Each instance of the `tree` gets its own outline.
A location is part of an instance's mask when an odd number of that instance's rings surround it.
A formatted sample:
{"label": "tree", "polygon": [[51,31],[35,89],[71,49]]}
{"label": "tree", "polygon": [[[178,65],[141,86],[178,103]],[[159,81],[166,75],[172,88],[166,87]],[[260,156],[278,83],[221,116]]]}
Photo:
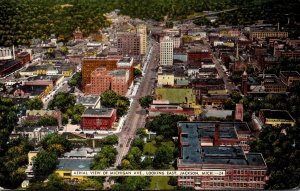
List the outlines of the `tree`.
{"label": "tree", "polygon": [[70,80],[68,81],[68,85],[72,87],[79,87],[81,86],[82,78],[82,73],[80,72],[75,74],[74,74]]}
{"label": "tree", "polygon": [[25,105],[26,107],[26,109],[31,110],[39,110],[43,108],[43,103],[41,99],[37,97],[34,98],[29,100],[28,100]]}
{"label": "tree", "polygon": [[142,76],[142,71],[140,69],[134,68],[133,74],[134,76],[134,78]]}
{"label": "tree", "polygon": [[[256,152],[261,152],[265,159],[268,167],[269,173],[268,189],[290,189],[299,186],[300,178],[300,145],[298,141],[300,137],[300,131],[299,127],[292,127],[280,126],[275,128],[270,126],[264,126],[260,134],[259,138],[254,140],[251,144],[251,151]],[[287,175],[290,179],[286,180]]]}
{"label": "tree", "polygon": [[187,117],[186,116],[178,115],[165,114],[161,114],[153,119],[152,121],[146,123],[146,128],[149,129],[149,130],[157,133],[157,135],[163,135],[166,139],[169,138],[169,139],[173,137],[178,135],[177,124],[178,121],[186,121],[187,119]]}
{"label": "tree", "polygon": [[166,24],[166,28],[173,28],[174,25],[172,21],[167,21]]}
{"label": "tree", "polygon": [[54,133],[47,135],[41,142],[42,148],[51,152],[53,152],[58,155],[58,156],[67,151],[71,150],[71,146],[72,148],[70,141],[68,140],[64,137],[56,133]]}
{"label": "tree", "polygon": [[145,189],[149,184],[150,186],[150,181],[149,177],[125,177],[122,183],[121,184],[117,184],[113,185],[112,189],[115,190],[141,190]]}
{"label": "tree", "polygon": [[14,77],[17,78],[21,78],[20,72],[16,72],[15,74],[14,72]]}
{"label": "tree", "polygon": [[56,153],[52,152],[42,151],[40,151],[34,159],[33,164],[33,171],[37,179],[43,180],[44,179],[55,170],[57,165],[58,165],[58,162]]}
{"label": "tree", "polygon": [[29,151],[34,149],[33,143],[25,139],[21,138],[13,140],[12,140],[8,143],[7,147],[7,151],[3,157],[1,157],[0,174],[0,184],[2,187],[14,189],[20,186],[21,182],[26,179],[25,169],[24,166],[28,163],[27,159],[27,155]]}
{"label": "tree", "polygon": [[132,143],[132,147],[137,147],[141,150],[143,150],[143,148],[145,144],[143,140],[144,139],[139,138],[135,138]]}
{"label": "tree", "polygon": [[128,98],[121,96],[117,94],[114,91],[110,90],[106,90],[101,96],[101,104],[106,107],[117,108],[117,114],[119,117],[124,115],[127,111],[130,103]]}
{"label": "tree", "polygon": [[51,116],[43,116],[37,123],[36,125],[39,126],[57,126],[58,124],[58,122],[56,118]]}
{"label": "tree", "polygon": [[174,157],[173,156],[174,148],[167,146],[162,146],[164,147],[159,147],[156,152],[155,155],[153,162],[153,164],[154,168],[161,169],[169,169],[169,165],[171,161],[172,161]]}
{"label": "tree", "polygon": [[117,154],[117,150],[112,146],[104,146],[101,150],[101,151],[97,153],[97,154],[94,158],[94,160],[91,166],[91,169],[98,170],[102,170],[107,168],[115,162],[115,159]]}
{"label": "tree", "polygon": [[49,107],[50,109],[54,109],[56,108],[60,110],[60,111],[64,113],[68,110],[67,109],[75,105],[76,101],[75,97],[69,93],[61,92],[60,92],[55,95],[53,100],[49,103]]}
{"label": "tree", "polygon": [[108,136],[102,139],[101,140],[101,144],[106,145],[114,145],[118,144],[118,136],[114,135],[108,135]]}
{"label": "tree", "polygon": [[144,108],[148,108],[150,105],[151,103],[152,105],[153,100],[153,96],[148,96],[150,95],[139,98],[139,102],[142,107]]}

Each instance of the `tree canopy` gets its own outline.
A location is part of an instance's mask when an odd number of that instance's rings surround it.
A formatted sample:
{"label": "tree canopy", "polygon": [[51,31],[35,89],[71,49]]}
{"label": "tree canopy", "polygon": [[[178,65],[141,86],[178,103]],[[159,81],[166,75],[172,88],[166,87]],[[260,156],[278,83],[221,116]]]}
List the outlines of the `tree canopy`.
{"label": "tree canopy", "polygon": [[42,148],[50,152],[53,152],[59,156],[60,155],[63,153],[68,151],[71,150],[71,145],[70,141],[66,139],[66,138],[62,136],[57,133],[53,133],[48,135],[41,141]]}
{"label": "tree canopy", "polygon": [[265,126],[259,136],[259,139],[255,139],[252,143],[251,148],[252,151],[262,153],[266,161],[269,171],[269,175],[268,188],[276,190],[279,189],[290,189],[299,186],[300,180],[300,127],[288,127],[282,126],[275,128],[271,126]]}
{"label": "tree canopy", "polygon": [[101,94],[101,104],[106,107],[115,108],[117,109],[117,113],[118,117],[122,116],[126,113],[128,109],[130,104],[129,99],[123,96],[121,96],[116,93],[112,90],[108,90]]}
{"label": "tree canopy", "polygon": [[178,136],[177,123],[179,121],[186,121],[187,119],[187,117],[186,116],[178,115],[165,114],[161,114],[161,115],[156,117],[151,121],[146,123],[146,128],[147,128],[151,131],[153,131],[157,133],[159,135],[163,135],[164,137],[169,139],[175,136]]}

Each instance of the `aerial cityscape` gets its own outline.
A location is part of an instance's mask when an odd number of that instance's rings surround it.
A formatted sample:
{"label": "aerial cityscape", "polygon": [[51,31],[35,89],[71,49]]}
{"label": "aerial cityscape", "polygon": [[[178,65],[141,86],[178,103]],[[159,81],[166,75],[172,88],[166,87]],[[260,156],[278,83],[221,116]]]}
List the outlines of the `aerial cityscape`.
{"label": "aerial cityscape", "polygon": [[300,0],[292,0],[140,0],[1,0],[0,7],[0,190],[201,190],[300,190]]}

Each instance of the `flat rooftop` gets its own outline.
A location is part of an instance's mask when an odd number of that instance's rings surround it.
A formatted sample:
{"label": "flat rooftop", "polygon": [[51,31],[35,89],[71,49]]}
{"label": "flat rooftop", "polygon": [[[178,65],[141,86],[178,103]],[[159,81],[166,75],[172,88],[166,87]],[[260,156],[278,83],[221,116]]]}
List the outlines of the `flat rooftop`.
{"label": "flat rooftop", "polygon": [[30,77],[29,76],[28,81],[41,80],[49,80],[53,81],[53,80],[55,81],[64,76],[62,75],[39,75],[41,76],[36,76]]}
{"label": "flat rooftop", "polygon": [[85,117],[89,116],[90,117],[107,117],[111,116],[114,109],[112,108],[105,108],[97,109],[87,108],[84,112],[82,116]]}
{"label": "flat rooftop", "polygon": [[57,170],[90,170],[90,166],[92,162],[93,159],[73,159],[59,158],[59,165],[57,166]]}
{"label": "flat rooftop", "polygon": [[80,97],[78,100],[78,102],[82,104],[83,105],[93,105],[97,103],[100,98],[100,95],[85,95],[87,96]]}
{"label": "flat rooftop", "polygon": [[[181,148],[182,154],[180,159],[179,157],[179,163],[183,164],[191,164],[195,165],[200,164],[200,165],[207,164],[236,165],[249,166],[261,166],[265,167],[265,163],[261,154],[255,153],[251,153],[245,154],[242,148],[237,146],[201,146],[201,139],[206,137],[213,136],[214,130],[211,129],[217,122],[179,122],[178,125],[181,131],[181,141],[182,143]],[[233,123],[227,122],[229,123],[218,123],[220,126],[220,138],[234,139],[236,136],[236,128],[245,130],[249,128],[246,123]]]}
{"label": "flat rooftop", "polygon": [[273,119],[279,119],[286,120],[295,121],[288,111],[284,110],[276,110],[262,109],[261,112],[263,112],[263,113],[266,118]]}
{"label": "flat rooftop", "polygon": [[117,70],[109,71],[108,73],[113,76],[125,76],[128,70],[122,69],[115,69]]}
{"label": "flat rooftop", "polygon": [[0,61],[0,71],[4,70],[13,66],[19,63],[20,63],[20,61],[14,60],[8,60],[6,61]]}

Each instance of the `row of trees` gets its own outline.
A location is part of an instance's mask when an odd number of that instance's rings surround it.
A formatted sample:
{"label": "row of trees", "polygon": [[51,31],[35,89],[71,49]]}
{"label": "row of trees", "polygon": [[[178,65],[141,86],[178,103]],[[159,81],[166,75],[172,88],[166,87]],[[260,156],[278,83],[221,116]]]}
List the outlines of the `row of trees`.
{"label": "row of trees", "polygon": [[[178,155],[178,146],[176,141],[171,138],[178,135],[177,126],[177,122],[182,120],[186,120],[186,117],[176,115],[164,114],[154,118],[152,121],[148,121],[146,126],[148,129],[157,133],[157,136],[154,138],[149,138],[145,128],[138,129],[137,136],[132,142],[131,147],[127,155],[123,159],[119,168],[123,170],[150,169],[162,169],[166,170],[174,169],[176,165],[176,159]],[[150,185],[151,179],[150,177],[135,177],[135,179],[131,177],[121,177],[117,179],[118,183],[113,186],[113,189],[120,190],[138,190],[147,188]],[[165,183],[176,187],[177,182],[174,178],[169,178],[170,181]]]}
{"label": "row of trees", "polygon": [[108,4],[106,0],[55,0],[51,1],[29,0],[12,0],[10,1],[3,1],[0,6],[0,34],[2,38],[0,40],[0,45],[8,46],[20,44],[27,45],[31,43],[31,39],[38,38],[47,39],[51,34],[55,34],[59,41],[66,41],[72,39],[74,31],[79,25],[85,36],[97,32],[99,28],[105,27],[111,24],[104,18],[103,14],[119,8],[121,14],[128,15],[134,18],[147,19],[162,20],[167,17],[174,20],[187,18],[188,16],[198,12],[213,10],[220,10],[230,8],[236,3],[229,0],[212,0],[208,1],[202,0],[155,0],[149,1],[137,0],[133,1],[123,0],[111,0]]}
{"label": "row of trees", "polygon": [[49,176],[56,168],[58,164],[58,157],[62,155],[64,153],[71,150],[72,146],[70,142],[66,139],[60,135],[56,133],[54,133],[47,136],[41,141],[41,145],[43,149],[43,150],[39,152],[34,160],[33,165],[33,171],[37,180],[43,180]]}

